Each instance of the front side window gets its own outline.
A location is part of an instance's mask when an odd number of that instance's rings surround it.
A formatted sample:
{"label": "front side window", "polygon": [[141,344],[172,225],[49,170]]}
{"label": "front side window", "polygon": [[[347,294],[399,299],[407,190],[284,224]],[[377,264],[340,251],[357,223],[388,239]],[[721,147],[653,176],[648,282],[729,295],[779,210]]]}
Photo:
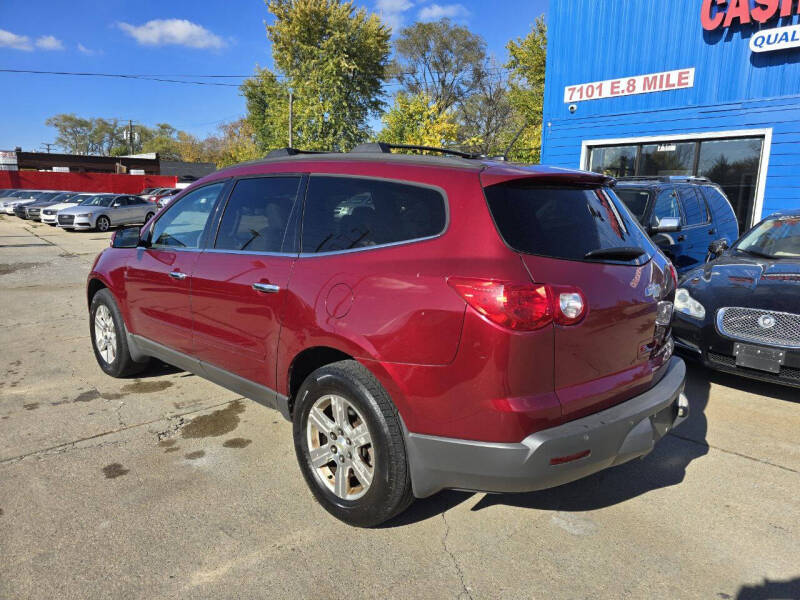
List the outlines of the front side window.
{"label": "front side window", "polygon": [[673,218],[682,218],[676,195],[671,187],[662,189],[658,192],[653,210],[652,225],[657,225],[664,217]]}
{"label": "front side window", "polygon": [[425,238],[440,234],[446,226],[446,211],[444,198],[440,192],[431,188],[389,181],[343,177],[317,176],[310,179],[304,216],[302,248],[303,253],[322,253],[370,247]]}
{"label": "front side window", "polygon": [[244,179],[237,182],[229,198],[219,229],[215,245],[215,249],[258,252],[273,252],[290,251],[289,245],[294,246],[293,240],[287,239],[287,224],[296,201],[301,181],[301,177],[271,177]]}
{"label": "front side window", "polygon": [[631,213],[642,223],[650,197],[650,192],[645,189],[628,188],[618,187],[616,190],[618,196],[625,204]]}
{"label": "front side window", "polygon": [[184,196],[167,210],[156,222],[153,227],[151,237],[151,246],[159,248],[190,249],[199,248],[201,239],[217,199],[226,182],[220,182],[192,191]]}

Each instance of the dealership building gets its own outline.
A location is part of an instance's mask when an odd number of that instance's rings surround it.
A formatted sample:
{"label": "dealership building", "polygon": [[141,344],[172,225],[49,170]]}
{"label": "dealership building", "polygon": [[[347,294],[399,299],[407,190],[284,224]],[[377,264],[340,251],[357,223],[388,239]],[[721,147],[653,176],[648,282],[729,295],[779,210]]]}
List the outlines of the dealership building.
{"label": "dealership building", "polygon": [[684,175],[705,176],[722,186],[734,207],[742,230],[778,209],[800,208],[800,0],[550,0],[541,163],[606,173],[615,177]]}

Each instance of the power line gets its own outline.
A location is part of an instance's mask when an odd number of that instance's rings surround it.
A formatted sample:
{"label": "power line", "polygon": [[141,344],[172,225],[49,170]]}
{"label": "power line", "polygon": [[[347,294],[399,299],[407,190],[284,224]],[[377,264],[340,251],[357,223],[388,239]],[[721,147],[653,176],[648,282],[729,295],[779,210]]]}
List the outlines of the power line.
{"label": "power line", "polygon": [[50,71],[45,71],[14,69],[0,69],[0,72],[11,73],[48,75],[73,76],[93,77],[116,78],[151,81],[167,83],[171,83],[230,87],[240,87],[239,84],[198,81],[189,80],[169,79],[158,76],[145,75],[123,74],[80,72]]}

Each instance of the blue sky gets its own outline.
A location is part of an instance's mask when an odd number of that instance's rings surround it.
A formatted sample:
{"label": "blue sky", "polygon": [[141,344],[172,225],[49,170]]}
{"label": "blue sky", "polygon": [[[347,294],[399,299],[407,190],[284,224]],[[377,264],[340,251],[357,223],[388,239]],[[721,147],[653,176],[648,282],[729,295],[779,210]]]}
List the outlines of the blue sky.
{"label": "blue sky", "polygon": [[[0,69],[174,75],[251,74],[255,65],[271,65],[270,50],[263,23],[269,16],[262,0],[136,0],[70,0],[0,0]],[[244,102],[237,87],[171,84],[148,81],[0,73],[0,150],[21,146],[26,150],[37,150],[43,142],[52,142],[56,134],[44,122],[50,115],[73,112],[81,116],[129,119],[149,126],[162,121],[200,136],[215,130],[219,123],[232,120],[244,114]],[[393,26],[407,25],[415,21],[450,16],[485,37],[490,52],[502,60],[506,59],[505,44],[510,39],[525,35],[536,17],[546,11],[547,0],[502,0],[495,2],[476,0],[357,0],[357,4],[380,14]],[[223,80],[219,83],[240,83],[240,79]]]}

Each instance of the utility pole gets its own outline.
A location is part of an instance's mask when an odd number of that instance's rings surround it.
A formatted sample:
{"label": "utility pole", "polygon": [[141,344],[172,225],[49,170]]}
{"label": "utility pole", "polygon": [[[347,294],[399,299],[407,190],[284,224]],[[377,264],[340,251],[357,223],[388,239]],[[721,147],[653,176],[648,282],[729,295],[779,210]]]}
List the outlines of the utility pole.
{"label": "utility pole", "polygon": [[45,146],[46,152],[49,153],[51,152],[50,148],[55,144],[53,143],[43,143],[40,145]]}
{"label": "utility pole", "polygon": [[132,120],[129,120],[129,126],[128,131],[129,143],[130,155],[134,154],[134,140],[133,133]]}
{"label": "utility pole", "polygon": [[289,147],[292,148],[293,146],[293,92],[290,91],[289,96]]}

